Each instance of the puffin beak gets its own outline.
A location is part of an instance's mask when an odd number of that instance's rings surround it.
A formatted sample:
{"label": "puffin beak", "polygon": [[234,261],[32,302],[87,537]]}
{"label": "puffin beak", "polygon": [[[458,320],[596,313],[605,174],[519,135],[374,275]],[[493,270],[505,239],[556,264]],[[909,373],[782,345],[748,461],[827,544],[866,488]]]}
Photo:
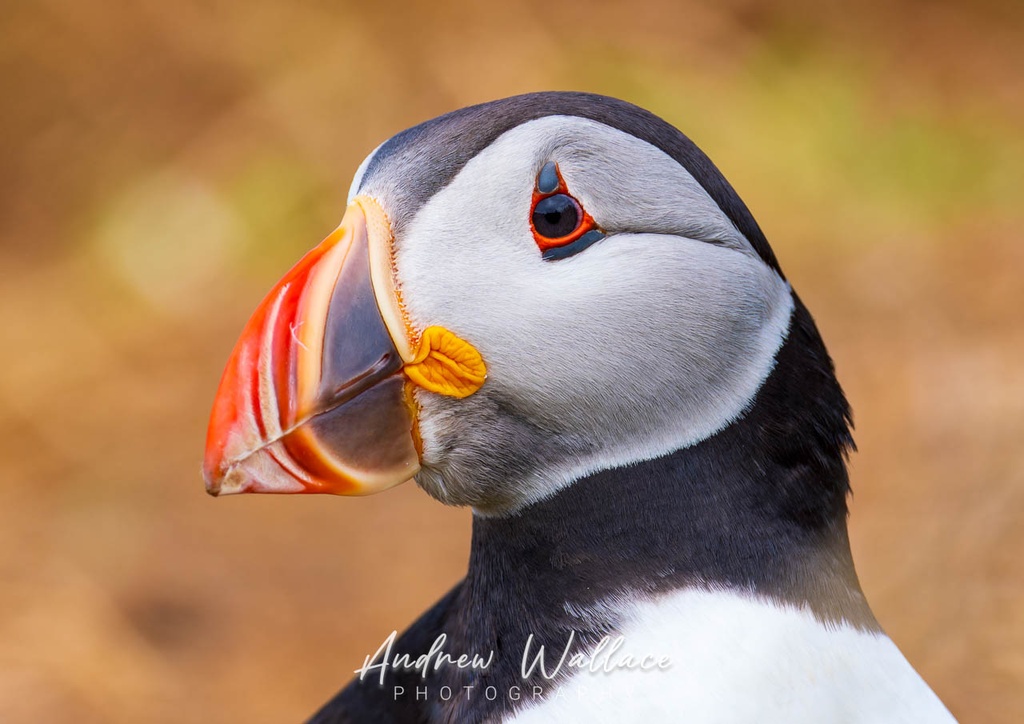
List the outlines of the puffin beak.
{"label": "puffin beak", "polygon": [[340,226],[287,273],[262,302],[245,327],[229,359],[216,396],[207,435],[204,470],[207,491],[213,495],[247,492],[372,494],[411,479],[420,468],[414,387],[462,398],[482,386],[486,374],[482,359],[473,347],[441,327],[429,327],[418,334],[407,321],[395,283],[390,222],[378,203],[369,197],[357,197],[349,207]]}

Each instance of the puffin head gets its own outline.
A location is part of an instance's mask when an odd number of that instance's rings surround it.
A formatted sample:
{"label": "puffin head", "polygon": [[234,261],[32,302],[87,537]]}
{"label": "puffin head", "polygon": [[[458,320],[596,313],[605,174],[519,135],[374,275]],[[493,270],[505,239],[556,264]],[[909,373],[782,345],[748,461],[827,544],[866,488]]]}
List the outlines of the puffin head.
{"label": "puffin head", "polygon": [[677,129],[638,107],[605,97],[576,93],[538,93],[458,110],[398,134],[373,151],[354,175],[344,221],[277,284],[250,319],[227,365],[210,420],[204,471],[210,493],[263,492],[372,493],[411,479],[444,503],[472,506],[484,516],[515,512],[597,471],[636,463],[700,444],[743,417],[774,367],[798,304],[755,220],[709,159]]}

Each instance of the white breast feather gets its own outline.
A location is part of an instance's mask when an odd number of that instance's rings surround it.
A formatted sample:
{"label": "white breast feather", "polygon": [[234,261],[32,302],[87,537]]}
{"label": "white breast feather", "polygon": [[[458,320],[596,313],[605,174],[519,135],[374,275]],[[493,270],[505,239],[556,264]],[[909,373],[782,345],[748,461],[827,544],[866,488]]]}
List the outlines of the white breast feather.
{"label": "white breast feather", "polygon": [[673,664],[664,671],[581,672],[562,682],[552,694],[507,720],[522,724],[537,722],[606,722],[627,723],[684,722],[688,724],[770,722],[794,724],[836,722],[902,722],[919,724],[956,721],[887,636],[845,626],[824,625],[807,611],[733,593],[686,590],[640,606],[622,632],[626,641],[619,653],[629,652],[638,656],[668,654]]}

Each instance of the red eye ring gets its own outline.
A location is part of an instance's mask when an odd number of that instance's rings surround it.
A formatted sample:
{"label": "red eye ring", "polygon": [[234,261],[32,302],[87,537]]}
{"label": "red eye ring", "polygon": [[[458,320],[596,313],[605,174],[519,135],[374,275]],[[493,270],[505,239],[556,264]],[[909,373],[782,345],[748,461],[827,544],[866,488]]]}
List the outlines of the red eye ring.
{"label": "red eye ring", "polygon": [[[536,245],[543,252],[569,246],[591,231],[600,232],[600,228],[592,217],[583,208],[582,204],[569,191],[555,162],[549,162],[540,173],[533,192],[530,217],[530,225]],[[556,258],[546,252],[544,258]]]}

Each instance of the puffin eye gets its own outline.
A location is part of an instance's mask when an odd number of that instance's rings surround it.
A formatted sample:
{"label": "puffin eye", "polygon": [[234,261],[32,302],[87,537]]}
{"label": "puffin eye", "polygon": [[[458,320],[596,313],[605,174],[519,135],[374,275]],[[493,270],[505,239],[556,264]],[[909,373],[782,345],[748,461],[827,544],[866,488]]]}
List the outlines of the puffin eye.
{"label": "puffin eye", "polygon": [[565,194],[556,194],[542,199],[534,206],[532,220],[535,233],[546,239],[558,239],[569,235],[577,229],[582,218],[582,210],[577,202],[571,197]]}
{"label": "puffin eye", "polygon": [[539,173],[533,195],[530,224],[537,245],[542,253],[542,258],[549,261],[568,257],[578,253],[604,237],[604,233],[582,206],[569,192],[556,164],[548,161]]}

